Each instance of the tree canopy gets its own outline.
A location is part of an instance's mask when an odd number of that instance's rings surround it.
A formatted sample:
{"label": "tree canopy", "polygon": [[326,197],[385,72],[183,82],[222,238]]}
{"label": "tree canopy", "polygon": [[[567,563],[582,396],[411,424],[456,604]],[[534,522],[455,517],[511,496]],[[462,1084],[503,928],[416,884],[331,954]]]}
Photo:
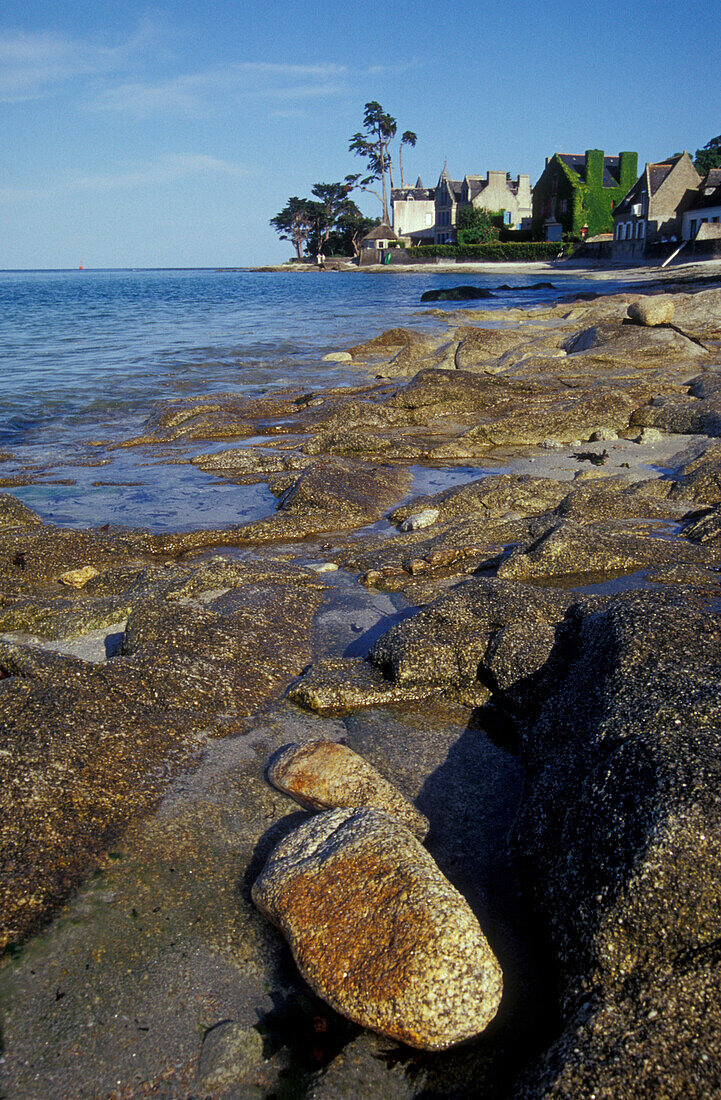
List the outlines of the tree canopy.
{"label": "tree canopy", "polygon": [[349,197],[354,185],[353,176],[342,182],[315,184],[311,191],[312,199],[291,196],[284,208],[270,222],[282,239],[292,241],[299,261],[305,252],[312,255],[327,251],[342,255],[357,255],[360,238],[378,221],[364,217],[356,205]]}
{"label": "tree canopy", "polygon": [[[388,201],[388,190],[386,181],[387,177],[392,191],[394,186],[393,167],[390,145],[397,133],[397,121],[376,101],[366,102],[363,120],[364,130],[358,132],[351,137],[349,144],[350,151],[366,160],[367,175],[363,177],[360,173],[353,177],[354,185],[376,195],[381,203],[383,222],[390,224]],[[409,130],[404,132],[401,138],[401,145],[416,145],[417,135]],[[381,193],[371,189],[369,185],[377,180],[381,183]],[[404,185],[401,160],[401,185]],[[399,148],[399,162],[402,155]]]}
{"label": "tree canopy", "polygon": [[[365,217],[349,196],[355,188],[375,194],[381,203],[383,220],[390,225],[387,179],[392,190],[394,186],[393,165],[390,146],[397,133],[397,121],[376,101],[369,101],[365,106],[362,131],[357,132],[350,140],[348,148],[366,161],[366,173],[348,174],[342,182],[315,184],[311,191],[312,198],[291,197],[281,211],[269,220],[281,239],[293,243],[298,261],[307,253],[311,254],[327,251],[343,255],[357,255],[361,238],[377,224],[379,219]],[[405,186],[402,158],[403,146],[415,146],[418,136],[410,129],[401,134],[398,150],[401,186]],[[370,187],[375,182],[381,182],[381,192]]]}
{"label": "tree canopy", "polygon": [[696,151],[694,165],[701,176],[705,176],[707,172],[713,168],[721,167],[721,134],[708,141],[704,147]]}
{"label": "tree canopy", "polygon": [[291,241],[295,247],[298,260],[302,258],[303,252],[312,224],[309,200],[293,196],[288,201],[285,207],[270,220],[270,224],[275,228],[281,239]]}

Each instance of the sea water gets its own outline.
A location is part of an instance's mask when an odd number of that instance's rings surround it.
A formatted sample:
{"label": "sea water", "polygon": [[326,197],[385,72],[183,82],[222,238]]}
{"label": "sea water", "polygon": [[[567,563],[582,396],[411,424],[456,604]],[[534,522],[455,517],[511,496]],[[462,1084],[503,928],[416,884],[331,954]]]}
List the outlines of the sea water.
{"label": "sea water", "polygon": [[[35,465],[36,484],[6,487],[47,519],[68,525],[115,523],[178,530],[240,522],[270,513],[275,502],[265,486],[235,486],[187,465],[167,464],[167,456],[146,449],[98,450],[97,440],[118,442],[140,434],[153,409],[167,400],[223,392],[254,396],[291,387],[304,391],[368,380],[357,368],[322,361],[326,353],[346,348],[394,326],[437,329],[439,325],[420,300],[426,290],[470,284],[492,290],[496,297],[457,305],[491,309],[546,304],[589,287],[581,273],[520,274],[315,272],[281,272],[194,270],[84,271],[0,272],[0,453],[13,456],[0,462],[0,476],[7,481],[20,466]],[[529,289],[541,279],[553,282],[554,289]],[[473,474],[456,471],[454,481]],[[220,449],[209,442],[197,450]]]}

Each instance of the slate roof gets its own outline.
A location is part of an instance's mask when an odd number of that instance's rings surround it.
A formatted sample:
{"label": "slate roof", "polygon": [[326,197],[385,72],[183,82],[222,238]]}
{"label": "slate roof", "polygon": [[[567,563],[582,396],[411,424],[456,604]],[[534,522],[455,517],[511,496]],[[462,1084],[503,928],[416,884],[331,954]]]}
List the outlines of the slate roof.
{"label": "slate roof", "polygon": [[621,201],[617,203],[613,211],[614,217],[630,214],[633,205],[642,201],[643,197],[647,194],[648,188],[647,173],[645,170],[640,177]]}
{"label": "slate roof", "polygon": [[631,207],[636,203],[640,202],[645,195],[653,197],[685,154],[680,154],[664,163],[647,163],[642,174],[627,194],[614,208],[613,216],[628,215],[631,211]]}
{"label": "slate roof", "polygon": [[[604,156],[603,187],[618,187],[620,180],[620,157]],[[569,154],[557,153],[558,158],[576,173],[585,182],[586,163],[585,154]]]}
{"label": "slate roof", "polygon": [[421,187],[423,186],[418,184],[414,187],[394,188],[391,192],[391,202],[411,199],[416,200],[433,200],[435,192],[434,189]]}
{"label": "slate roof", "polygon": [[463,182],[451,179],[445,164],[444,168],[439,179],[436,191],[436,197],[438,197],[438,191],[444,182],[454,202],[461,201]]}
{"label": "slate roof", "polygon": [[709,171],[700,184],[696,198],[692,204],[690,209],[702,209],[708,207],[721,205],[721,168],[716,168]]}
{"label": "slate roof", "polygon": [[677,162],[678,158],[676,158],[672,161],[667,163],[657,164],[648,164],[647,169],[651,195],[655,194],[666,179]]}
{"label": "slate roof", "polygon": [[[468,195],[468,199],[471,203],[488,185],[488,175],[471,175],[467,174],[464,181],[467,188]],[[511,179],[510,175],[506,172],[506,187],[511,194],[517,195],[520,181]]]}

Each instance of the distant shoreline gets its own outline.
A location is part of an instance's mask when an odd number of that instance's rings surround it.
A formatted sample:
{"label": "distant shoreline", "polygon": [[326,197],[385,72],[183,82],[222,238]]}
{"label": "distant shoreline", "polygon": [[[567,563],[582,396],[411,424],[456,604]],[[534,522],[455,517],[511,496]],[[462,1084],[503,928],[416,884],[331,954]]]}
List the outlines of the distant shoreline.
{"label": "distant shoreline", "polygon": [[544,273],[557,275],[582,273],[587,278],[600,281],[619,280],[643,283],[671,283],[690,280],[702,282],[704,276],[717,281],[721,273],[721,260],[709,260],[679,264],[663,270],[657,265],[636,265],[629,267],[603,263],[588,265],[565,260],[560,261],[500,262],[446,262],[422,264],[370,265],[359,268],[356,264],[332,261],[330,266],[321,272],[315,263],[287,263],[280,265],[265,265],[242,269],[250,272],[310,274],[314,272],[320,275],[348,272],[363,274],[420,274],[479,274],[486,275],[497,272],[538,275]]}

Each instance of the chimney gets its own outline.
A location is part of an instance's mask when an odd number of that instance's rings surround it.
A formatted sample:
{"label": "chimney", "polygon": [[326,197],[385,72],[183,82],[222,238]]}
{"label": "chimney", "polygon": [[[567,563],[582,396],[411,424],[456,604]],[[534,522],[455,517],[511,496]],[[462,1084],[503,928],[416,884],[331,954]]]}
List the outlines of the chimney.
{"label": "chimney", "polygon": [[585,150],[585,180],[586,184],[594,188],[599,188],[603,186],[604,168],[604,151],[597,149]]}

